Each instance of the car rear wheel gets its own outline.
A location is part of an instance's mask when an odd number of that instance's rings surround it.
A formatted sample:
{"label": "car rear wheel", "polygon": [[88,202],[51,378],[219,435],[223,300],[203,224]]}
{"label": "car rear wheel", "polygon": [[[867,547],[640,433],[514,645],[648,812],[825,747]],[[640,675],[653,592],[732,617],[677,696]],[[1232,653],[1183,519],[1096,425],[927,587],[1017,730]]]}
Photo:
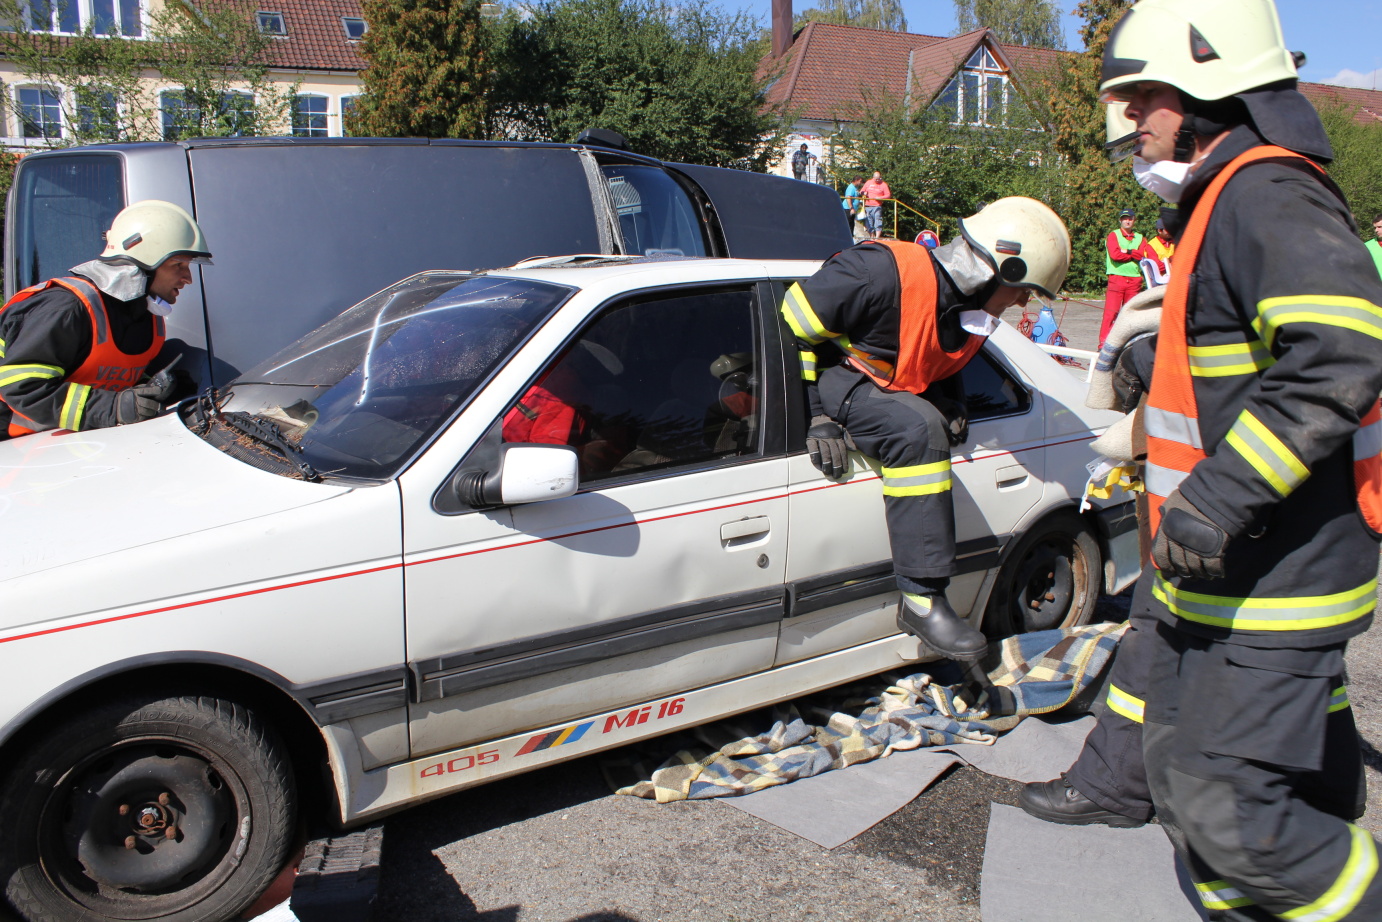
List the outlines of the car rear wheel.
{"label": "car rear wheel", "polygon": [[1101,583],[1102,557],[1098,541],[1084,520],[1073,511],[1064,511],[1043,519],[1020,538],[1003,565],[991,594],[984,618],[984,632],[995,639],[1019,633],[1074,626],[1089,622],[1095,609]]}
{"label": "car rear wheel", "polygon": [[243,706],[217,697],[124,696],[60,720],[42,737],[24,746],[0,793],[0,878],[10,904],[29,922],[151,920],[208,922],[235,918],[263,892],[283,865],[293,832],[296,812],[292,770],[274,733]]}

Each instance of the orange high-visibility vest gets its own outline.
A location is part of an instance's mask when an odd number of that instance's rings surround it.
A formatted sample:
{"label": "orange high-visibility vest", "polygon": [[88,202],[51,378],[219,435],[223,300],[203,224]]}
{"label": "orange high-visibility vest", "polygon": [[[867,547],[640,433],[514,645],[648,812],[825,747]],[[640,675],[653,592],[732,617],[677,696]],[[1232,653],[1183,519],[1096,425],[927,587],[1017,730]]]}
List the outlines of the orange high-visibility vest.
{"label": "orange high-visibility vest", "polygon": [[871,243],[888,247],[892,252],[898,271],[900,285],[899,340],[896,363],[888,363],[854,346],[841,337],[834,341],[846,352],[846,361],[884,390],[922,393],[933,383],[960,371],[982,347],[985,337],[972,334],[958,352],[947,352],[941,347],[937,319],[937,284],[930,250],[923,246],[898,240],[876,240]]}
{"label": "orange high-visibility vest", "polygon": [[[1287,158],[1304,162],[1323,174],[1323,169],[1309,159],[1281,147],[1266,145],[1251,149],[1235,158],[1213,179],[1195,207],[1182,238],[1176,245],[1176,271],[1171,276],[1164,302],[1152,380],[1145,411],[1148,450],[1145,480],[1151,513],[1151,530],[1154,535],[1159,525],[1161,505],[1206,454],[1202,440],[1189,358],[1186,326],[1189,289],[1213,208],[1222,190],[1240,168],[1262,160]],[[1382,532],[1382,409],[1376,401],[1363,417],[1353,439],[1355,483],[1359,508],[1365,523],[1375,532]]]}
{"label": "orange high-visibility vest", "polygon": [[[129,355],[121,351],[110,336],[108,315],[100,292],[90,281],[77,277],[51,279],[20,291],[0,308],[0,312],[56,285],[73,293],[85,307],[92,324],[92,346],[86,360],[65,378],[65,382],[113,391],[125,390],[138,383],[149,362],[155,358],[165,343],[166,330],[163,318],[151,314],[153,334],[149,348],[136,355]],[[12,417],[8,430],[9,436],[16,437],[36,432],[35,426],[23,424],[33,422],[12,409]]]}

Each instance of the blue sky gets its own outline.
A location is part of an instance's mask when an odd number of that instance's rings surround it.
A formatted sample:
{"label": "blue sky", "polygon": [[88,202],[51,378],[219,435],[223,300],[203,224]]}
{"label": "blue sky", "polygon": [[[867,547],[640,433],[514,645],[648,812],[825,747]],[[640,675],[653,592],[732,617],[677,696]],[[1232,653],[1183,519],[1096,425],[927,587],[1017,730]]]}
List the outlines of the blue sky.
{"label": "blue sky", "polygon": [[[1382,3],[1377,0],[1276,0],[1288,47],[1306,52],[1308,62],[1301,72],[1303,80],[1365,87],[1382,89],[1382,18]],[[910,32],[947,36],[955,30],[954,8],[950,0],[902,0]],[[771,0],[719,0],[725,8],[741,8],[768,24]],[[1077,32],[1081,21],[1071,14],[1065,15],[1067,49],[1077,50],[1081,47]],[[1074,9],[1079,0],[1056,0],[1068,14]],[[796,11],[815,5],[813,0],[793,0]]]}

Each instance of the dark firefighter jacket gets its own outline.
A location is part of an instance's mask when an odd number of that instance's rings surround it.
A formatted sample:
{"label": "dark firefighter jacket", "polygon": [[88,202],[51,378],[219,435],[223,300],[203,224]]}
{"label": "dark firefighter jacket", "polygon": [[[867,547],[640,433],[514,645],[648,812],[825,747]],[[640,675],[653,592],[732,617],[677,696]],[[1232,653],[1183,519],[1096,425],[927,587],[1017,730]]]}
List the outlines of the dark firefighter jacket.
{"label": "dark firefighter jacket", "polygon": [[[846,249],[827,260],[817,272],[799,284],[811,311],[816,315],[823,329],[846,335],[854,346],[888,363],[897,361],[901,295],[897,265],[889,248],[866,242]],[[936,312],[940,346],[949,353],[961,350],[971,335],[960,325],[960,312],[982,306],[963,294],[952,281],[939,260],[932,259],[937,281]],[[819,369],[843,363],[845,355],[832,341],[812,337],[813,342],[797,338],[812,416],[823,414],[814,383]]]}
{"label": "dark firefighter jacket", "polygon": [[[1246,166],[1227,183],[1213,211],[1188,293],[1187,344],[1205,457],[1178,486],[1183,496],[1230,534],[1223,580],[1157,579],[1153,592],[1169,609],[1161,615],[1182,629],[1255,647],[1320,646],[1362,633],[1370,625],[1375,598],[1379,545],[1357,509],[1352,466],[1353,442],[1360,420],[1382,393],[1382,285],[1344,207],[1311,166],[1268,162]],[[1237,155],[1264,142],[1249,126],[1238,126],[1208,156],[1182,197],[1180,214],[1189,216],[1211,178]],[[1293,251],[1284,259],[1280,244],[1281,228],[1289,228]]]}
{"label": "dark firefighter jacket", "polygon": [[[92,351],[92,318],[75,294],[56,285],[0,312],[0,440],[6,439],[13,410],[37,424],[38,430],[60,428],[59,419],[67,391],[67,377],[81,367]],[[136,355],[150,348],[156,329],[145,298],[122,302],[102,293],[112,344],[128,355]],[[116,425],[116,391],[97,387],[88,394],[81,429],[103,428]],[[24,373],[37,365],[63,370],[61,375]],[[138,383],[130,380],[123,388]]]}

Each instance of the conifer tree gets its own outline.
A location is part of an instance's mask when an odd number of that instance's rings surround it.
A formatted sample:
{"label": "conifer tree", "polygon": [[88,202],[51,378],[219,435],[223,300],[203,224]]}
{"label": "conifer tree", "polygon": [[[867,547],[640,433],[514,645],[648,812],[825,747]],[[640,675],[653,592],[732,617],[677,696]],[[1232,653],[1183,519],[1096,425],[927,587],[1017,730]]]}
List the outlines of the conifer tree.
{"label": "conifer tree", "polygon": [[485,106],[485,59],[479,0],[363,0],[362,12],[370,27],[359,49],[368,63],[361,75],[364,90],[348,120],[347,129],[354,135],[386,137],[475,138],[483,137]]}

